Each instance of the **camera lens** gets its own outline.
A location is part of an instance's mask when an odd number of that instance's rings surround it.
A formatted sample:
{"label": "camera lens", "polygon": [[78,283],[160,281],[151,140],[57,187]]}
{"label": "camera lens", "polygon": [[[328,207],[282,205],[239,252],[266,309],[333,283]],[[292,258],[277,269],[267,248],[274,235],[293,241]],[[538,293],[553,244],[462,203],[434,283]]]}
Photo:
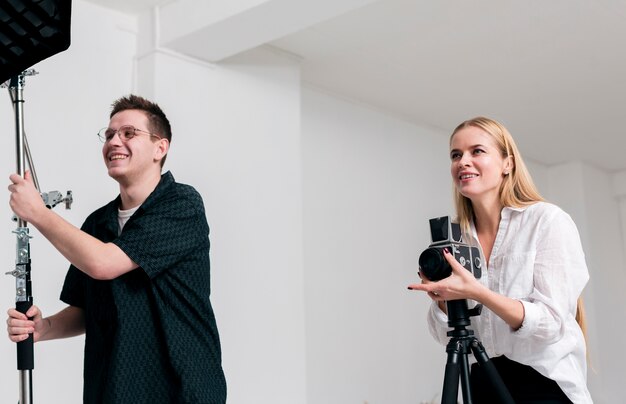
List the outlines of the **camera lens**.
{"label": "camera lens", "polygon": [[422,274],[432,281],[437,281],[448,277],[451,273],[451,268],[443,255],[442,250],[435,248],[428,248],[419,256],[419,267]]}

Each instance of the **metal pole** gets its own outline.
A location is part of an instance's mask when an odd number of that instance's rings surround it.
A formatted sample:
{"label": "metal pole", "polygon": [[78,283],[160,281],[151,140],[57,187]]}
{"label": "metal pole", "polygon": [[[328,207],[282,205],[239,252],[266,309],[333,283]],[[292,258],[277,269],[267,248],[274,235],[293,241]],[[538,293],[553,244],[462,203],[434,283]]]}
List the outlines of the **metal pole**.
{"label": "metal pole", "polygon": [[[33,304],[31,274],[30,236],[27,222],[16,216],[17,228],[12,232],[16,234],[16,263],[15,270],[5,273],[16,277],[16,309],[20,312],[25,314]],[[25,83],[25,77],[37,74],[36,70],[30,69],[12,78],[8,82],[9,91],[14,108],[16,133],[16,166],[17,174],[23,177],[25,172],[26,163],[28,163],[36,189],[40,191],[31,154],[28,144],[24,127],[23,99],[23,90]],[[33,404],[32,372],[34,365],[34,337],[31,333],[26,340],[17,343],[17,366],[19,373],[19,404]],[[68,190],[65,198],[59,191],[52,191],[41,194],[46,206],[51,209],[59,203],[64,201],[66,209],[70,209],[73,201],[72,191]],[[5,87],[6,83],[1,86]]]}
{"label": "metal pole", "polygon": [[[31,280],[31,267],[29,239],[27,223],[18,217],[18,223],[15,232],[17,240],[16,249],[16,267],[12,274],[16,279],[16,309],[25,314],[33,303]],[[34,337],[31,333],[27,339],[17,343],[17,366],[19,373],[19,404],[33,404],[32,377],[32,371],[34,367]],[[25,170],[24,153],[24,141],[23,90],[25,82],[25,75],[35,74],[31,72],[24,72],[10,80],[10,91],[12,91],[12,97],[14,104],[16,131],[16,164],[17,174],[23,177]]]}

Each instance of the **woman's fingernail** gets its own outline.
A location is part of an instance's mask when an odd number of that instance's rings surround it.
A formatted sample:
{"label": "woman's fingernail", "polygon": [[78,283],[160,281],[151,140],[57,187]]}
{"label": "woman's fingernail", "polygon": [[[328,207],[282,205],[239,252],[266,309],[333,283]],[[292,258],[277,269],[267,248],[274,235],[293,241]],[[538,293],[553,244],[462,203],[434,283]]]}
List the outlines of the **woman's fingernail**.
{"label": "woman's fingernail", "polygon": [[448,248],[444,248],[444,250],[443,248],[444,254],[449,254],[449,252]]}

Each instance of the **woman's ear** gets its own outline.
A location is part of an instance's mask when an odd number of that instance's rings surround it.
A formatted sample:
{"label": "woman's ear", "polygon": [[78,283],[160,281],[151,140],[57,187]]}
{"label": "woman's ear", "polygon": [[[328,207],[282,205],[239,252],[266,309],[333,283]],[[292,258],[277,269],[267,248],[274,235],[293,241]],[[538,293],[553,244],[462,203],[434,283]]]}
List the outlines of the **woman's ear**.
{"label": "woman's ear", "polygon": [[509,175],[513,170],[515,166],[514,156],[510,155],[505,158],[503,174],[505,175]]}

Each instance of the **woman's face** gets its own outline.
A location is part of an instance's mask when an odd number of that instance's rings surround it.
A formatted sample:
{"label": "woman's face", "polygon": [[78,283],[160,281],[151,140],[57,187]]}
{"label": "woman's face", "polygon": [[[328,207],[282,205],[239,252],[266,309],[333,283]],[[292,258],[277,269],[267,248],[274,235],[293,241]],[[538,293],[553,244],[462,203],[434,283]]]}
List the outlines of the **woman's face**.
{"label": "woman's face", "polygon": [[478,127],[468,126],[458,131],[452,138],[450,150],[451,166],[451,173],[454,184],[460,193],[474,202],[486,199],[499,198],[498,192],[504,176],[512,168],[510,158],[503,158],[500,152],[491,136]]}

